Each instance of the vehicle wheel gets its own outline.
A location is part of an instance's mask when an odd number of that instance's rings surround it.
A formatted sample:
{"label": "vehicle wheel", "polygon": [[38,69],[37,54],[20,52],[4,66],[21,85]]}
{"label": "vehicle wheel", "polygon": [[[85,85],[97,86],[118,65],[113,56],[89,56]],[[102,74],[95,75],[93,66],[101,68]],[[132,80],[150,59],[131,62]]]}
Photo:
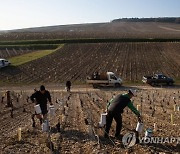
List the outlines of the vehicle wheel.
{"label": "vehicle wheel", "polygon": [[93,84],[93,88],[97,88],[99,86],[97,84]]}
{"label": "vehicle wheel", "polygon": [[169,82],[168,85],[171,86],[174,84],[171,82]]}
{"label": "vehicle wheel", "polygon": [[115,87],[120,87],[122,85],[119,83],[115,83]]}
{"label": "vehicle wheel", "polygon": [[155,86],[155,82],[153,82],[152,81],[151,86]]}

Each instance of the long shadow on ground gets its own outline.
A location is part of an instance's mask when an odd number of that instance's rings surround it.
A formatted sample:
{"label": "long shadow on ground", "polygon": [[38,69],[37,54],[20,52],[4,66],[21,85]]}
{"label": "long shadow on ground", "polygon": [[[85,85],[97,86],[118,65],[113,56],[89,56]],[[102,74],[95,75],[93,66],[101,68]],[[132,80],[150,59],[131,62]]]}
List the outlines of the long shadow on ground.
{"label": "long shadow on ground", "polygon": [[18,67],[14,66],[6,66],[8,67],[0,68],[0,72],[1,76],[6,77],[12,77],[18,74],[22,73],[22,72]]}
{"label": "long shadow on ground", "polygon": [[[76,130],[67,130],[62,132],[63,138],[67,138],[66,139],[74,141],[80,143],[84,143],[90,141],[96,142],[97,144],[98,140],[96,137],[91,137],[93,136],[87,133]],[[103,144],[113,145],[111,141],[108,139],[103,138],[105,137],[99,136],[100,141],[104,143]]]}
{"label": "long shadow on ground", "polygon": [[151,143],[147,144],[140,144],[144,147],[146,147],[151,149],[153,153],[158,152],[164,152],[171,153],[175,153],[178,152],[176,153],[180,152],[180,144],[173,145],[169,145],[165,143],[166,144],[162,144],[158,143],[158,144]]}

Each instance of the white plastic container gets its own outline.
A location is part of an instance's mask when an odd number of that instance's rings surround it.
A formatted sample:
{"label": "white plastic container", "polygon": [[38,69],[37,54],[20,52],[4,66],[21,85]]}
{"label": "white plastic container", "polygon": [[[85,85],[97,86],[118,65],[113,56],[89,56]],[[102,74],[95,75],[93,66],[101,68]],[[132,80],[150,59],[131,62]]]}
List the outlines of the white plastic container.
{"label": "white plastic container", "polygon": [[177,106],[177,111],[180,111],[180,106]]}
{"label": "white plastic container", "polygon": [[106,119],[107,113],[102,113],[101,116],[99,124],[100,127],[103,127],[106,123]]}
{"label": "white plastic container", "polygon": [[56,101],[57,103],[55,104],[62,105],[63,104],[63,100],[57,99]]}
{"label": "white plastic container", "polygon": [[157,127],[156,123],[154,123],[154,127],[153,131],[157,131]]}
{"label": "white plastic container", "polygon": [[50,116],[54,116],[55,114],[55,109],[54,105],[50,105],[49,108],[49,112]]}
{"label": "white plastic container", "polygon": [[144,124],[139,122],[137,124],[136,131],[140,133],[142,132]]}
{"label": "white plastic container", "polygon": [[46,120],[42,123],[42,131],[45,132],[49,131],[49,122],[50,121]]}
{"label": "white plastic container", "polygon": [[42,112],[39,104],[35,105],[34,107],[37,114],[41,114]]}
{"label": "white plastic container", "polygon": [[152,129],[148,128],[145,133],[145,139],[150,138],[148,137],[152,137],[153,131]]}

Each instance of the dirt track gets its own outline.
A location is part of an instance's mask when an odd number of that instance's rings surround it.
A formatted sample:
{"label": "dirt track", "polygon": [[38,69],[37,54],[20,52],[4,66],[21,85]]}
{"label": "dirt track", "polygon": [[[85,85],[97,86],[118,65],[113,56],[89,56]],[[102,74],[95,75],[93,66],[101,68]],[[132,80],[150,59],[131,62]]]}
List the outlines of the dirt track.
{"label": "dirt track", "polygon": [[[125,149],[121,141],[114,139],[115,124],[114,122],[110,134],[112,141],[103,138],[103,129],[98,127],[98,123],[100,119],[100,115],[104,110],[107,102],[113,95],[125,92],[125,88],[119,89],[100,89],[102,90],[87,88],[74,88],[71,95],[67,94],[64,89],[50,88],[49,86],[53,101],[57,109],[56,116],[50,119],[50,123],[52,127],[52,134],[51,138],[55,148],[55,153],[118,153],[122,152],[133,153],[137,152],[142,153],[168,152],[171,153],[176,152],[180,152],[180,144],[154,144],[149,145],[143,144],[138,144],[129,149]],[[5,102],[1,105],[0,114],[1,115],[0,120],[1,125],[0,130],[0,149],[1,153],[50,153],[50,151],[46,144],[47,134],[42,132],[38,120],[36,129],[32,129],[31,115],[33,112],[33,104],[26,101],[26,98],[33,92],[28,89],[21,91],[23,92],[17,91],[18,87],[13,90],[21,94],[19,103],[18,104],[14,98],[14,103],[15,109],[13,118],[10,117],[10,112],[8,108],[5,108]],[[180,93],[180,89],[164,89],[158,88],[158,89],[146,87],[142,91],[142,87],[136,87],[139,96],[133,99],[135,105],[142,103],[142,108],[140,107],[144,118],[145,128],[153,128],[153,124],[157,123],[158,130],[154,132],[154,136],[162,136],[167,137],[171,136],[178,137],[180,133],[179,128],[179,121],[180,115],[178,111],[174,112],[173,109],[173,105],[180,105],[179,97]],[[125,109],[123,115],[123,128],[122,133],[123,135],[129,132],[132,132],[136,126],[137,120],[133,113],[129,109]],[[22,127],[22,142],[17,142],[17,131],[18,127]],[[58,118],[60,118],[61,124],[61,133],[56,132],[55,126],[58,122]],[[174,116],[174,126],[170,122],[170,115],[172,112]],[[58,103],[55,103],[55,99],[59,99]],[[26,112],[22,112],[25,107]],[[0,96],[2,95],[2,91],[0,91]]]}

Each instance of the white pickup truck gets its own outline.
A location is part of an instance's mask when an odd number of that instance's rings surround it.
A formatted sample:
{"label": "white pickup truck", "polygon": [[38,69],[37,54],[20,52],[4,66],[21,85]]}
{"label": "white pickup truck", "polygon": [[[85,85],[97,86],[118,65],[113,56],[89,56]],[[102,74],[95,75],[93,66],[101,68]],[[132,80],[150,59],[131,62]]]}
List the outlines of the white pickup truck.
{"label": "white pickup truck", "polygon": [[8,60],[0,58],[0,68],[8,66],[11,64]]}
{"label": "white pickup truck", "polygon": [[94,88],[96,88],[101,85],[111,85],[115,87],[120,87],[122,84],[122,79],[116,76],[113,72],[109,72],[103,73],[94,72],[92,76],[91,77],[87,77],[86,82],[86,83],[91,84],[92,84]]}

